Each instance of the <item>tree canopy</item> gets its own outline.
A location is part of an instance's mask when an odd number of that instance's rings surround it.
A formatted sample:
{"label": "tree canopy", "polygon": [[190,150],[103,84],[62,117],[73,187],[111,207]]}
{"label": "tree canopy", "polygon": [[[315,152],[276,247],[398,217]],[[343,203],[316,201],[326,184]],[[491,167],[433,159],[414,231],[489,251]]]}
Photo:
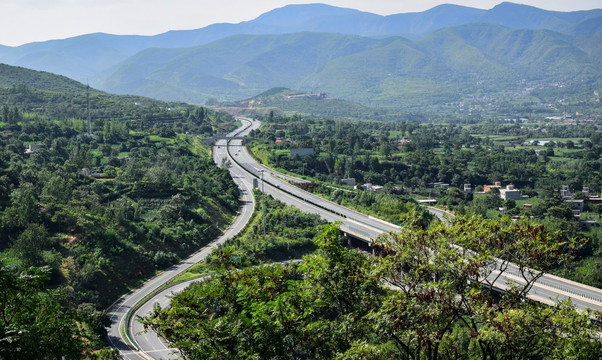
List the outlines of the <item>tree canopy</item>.
{"label": "tree canopy", "polygon": [[[377,256],[372,256],[343,247],[337,225],[326,225],[315,239],[318,250],[305,258],[301,264],[275,265],[237,269],[229,258],[224,258],[222,271],[190,286],[187,290],[175,296],[169,308],[156,307],[152,315],[140,320],[178,348],[186,359],[457,359],[563,359],[570,355],[580,359],[594,359],[602,350],[602,345],[590,320],[590,313],[578,313],[569,302],[562,302],[551,308],[527,300],[524,293],[533,283],[515,286],[503,294],[493,291],[485,280],[493,273],[507,271],[503,265],[498,265],[493,256],[510,258],[518,262],[527,279],[535,278],[525,266],[546,269],[552,261],[561,261],[576,244],[566,242],[534,225],[506,222],[498,223],[478,218],[461,218],[449,227],[436,226],[426,229],[407,218],[406,231],[381,237],[376,244]],[[451,244],[452,238],[480,252],[472,252]],[[528,255],[522,258],[514,256],[522,252]]]}

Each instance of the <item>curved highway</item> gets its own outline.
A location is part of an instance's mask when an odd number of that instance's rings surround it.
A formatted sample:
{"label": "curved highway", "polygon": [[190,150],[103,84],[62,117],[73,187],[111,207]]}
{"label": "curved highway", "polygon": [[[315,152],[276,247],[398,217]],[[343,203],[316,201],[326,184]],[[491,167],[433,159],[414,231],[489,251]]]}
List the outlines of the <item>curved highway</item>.
{"label": "curved highway", "polygon": [[[202,260],[210,253],[212,248],[234,236],[244,228],[251,216],[255,206],[252,194],[252,181],[241,168],[233,166],[229,169],[235,182],[239,187],[243,201],[237,217],[232,225],[218,238],[195,253],[185,260],[155,276],[142,285],[121,298],[109,308],[109,313],[112,323],[108,330],[108,341],[111,346],[117,348],[121,356],[126,359],[166,359],[178,357],[154,332],[140,333],[141,324],[133,320],[138,315],[146,315],[142,307],[134,313],[132,309],[140,302],[154,292],[162,285]],[[226,140],[220,140],[214,151],[214,160],[217,164],[221,164],[221,159],[227,157]],[[260,124],[255,124],[240,135],[245,135]],[[240,129],[237,129],[234,133],[240,133]],[[151,310],[153,304],[155,300],[151,301]],[[171,293],[171,287],[166,293]]]}
{"label": "curved highway", "polygon": [[[258,163],[248,152],[239,138],[228,141],[220,139],[214,149],[214,161],[220,165],[223,159],[230,159],[231,165],[229,169],[236,183],[241,187],[244,200],[242,215],[237,219],[237,223],[242,224],[250,217],[253,207],[253,199],[251,193],[253,178],[259,179],[259,187],[266,193],[286,203],[297,207],[306,212],[319,214],[323,218],[329,221],[341,221],[344,231],[366,238],[374,238],[380,233],[401,230],[398,226],[354,211],[306,192],[282,180],[279,173]],[[113,310],[114,323],[111,329],[111,343],[118,348],[123,356],[129,359],[158,359],[177,358],[176,349],[169,349],[153,332],[141,333],[141,325],[135,321],[130,321],[130,333],[135,334],[132,341],[140,351],[134,351],[127,345],[116,322],[123,322],[125,312],[144,297],[135,295],[146,287],[147,283],[141,289],[113,306]],[[602,290],[551,275],[545,275],[535,283],[527,297],[548,304],[553,304],[555,299],[564,299],[570,297],[575,305],[581,309],[589,308],[602,311]],[[132,317],[149,314],[156,302],[165,307],[169,301],[169,295],[186,287],[188,282],[166,290],[150,299],[134,313]],[[523,283],[524,281],[517,268],[512,263],[495,285],[503,290],[509,282]],[[192,258],[186,260],[182,266],[189,267],[202,259],[210,252],[210,248],[223,241],[235,231],[234,226],[218,240],[204,248]],[[243,121],[244,131],[235,131],[228,136],[239,137],[260,126],[260,122],[247,119],[238,119]],[[148,282],[156,285],[148,286],[156,289],[168,277],[162,274]],[[434,215],[443,220],[446,215],[437,209],[430,210]],[[146,295],[151,291],[143,291]]]}

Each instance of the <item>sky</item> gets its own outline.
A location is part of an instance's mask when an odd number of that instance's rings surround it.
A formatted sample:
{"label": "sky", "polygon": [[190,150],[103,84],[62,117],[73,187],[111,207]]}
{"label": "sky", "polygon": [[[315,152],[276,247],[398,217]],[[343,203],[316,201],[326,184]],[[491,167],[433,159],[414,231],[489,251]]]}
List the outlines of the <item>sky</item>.
{"label": "sky", "polygon": [[[84,34],[99,32],[126,35],[153,35],[172,30],[184,30],[201,28],[214,23],[235,23],[251,20],[268,11],[290,4],[313,3],[324,3],[335,6],[351,8],[383,15],[412,12],[420,12],[444,3],[448,3],[484,9],[490,9],[504,0],[476,0],[337,0],[148,0],[0,0],[0,45],[15,46],[32,42],[66,38]],[[587,10],[602,7],[602,0],[513,0],[512,2],[525,4],[548,10],[561,11]]]}

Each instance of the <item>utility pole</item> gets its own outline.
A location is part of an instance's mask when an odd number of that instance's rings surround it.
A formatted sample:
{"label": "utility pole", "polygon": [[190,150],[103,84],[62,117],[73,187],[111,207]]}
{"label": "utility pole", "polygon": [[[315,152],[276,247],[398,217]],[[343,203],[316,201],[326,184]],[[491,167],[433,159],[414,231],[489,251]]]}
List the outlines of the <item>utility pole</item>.
{"label": "utility pole", "polygon": [[265,225],[265,205],[264,198],[265,194],[264,189],[264,170],[261,170],[262,180],[262,206],[263,224],[263,235],[265,239],[266,234]]}

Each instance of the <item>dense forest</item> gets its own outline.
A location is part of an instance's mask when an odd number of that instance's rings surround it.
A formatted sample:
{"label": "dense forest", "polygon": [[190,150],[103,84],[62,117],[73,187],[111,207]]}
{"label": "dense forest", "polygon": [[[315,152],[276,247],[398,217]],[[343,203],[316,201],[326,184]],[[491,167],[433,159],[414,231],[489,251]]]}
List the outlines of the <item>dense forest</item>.
{"label": "dense forest", "polygon": [[[158,271],[172,265],[213,239],[230,221],[238,208],[239,193],[227,170],[217,167],[212,161],[210,149],[201,139],[234,126],[234,119],[230,116],[190,105],[111,95],[91,90],[88,95],[85,85],[77,87],[78,93],[36,88],[36,80],[32,86],[16,85],[0,89],[0,221],[0,275],[4,291],[0,301],[0,358],[13,359],[79,357],[87,351],[103,348],[108,319],[104,310],[120,296]],[[88,97],[91,111],[91,134],[86,121]],[[31,71],[32,79],[54,81]],[[105,351],[91,356],[104,356]]]}

